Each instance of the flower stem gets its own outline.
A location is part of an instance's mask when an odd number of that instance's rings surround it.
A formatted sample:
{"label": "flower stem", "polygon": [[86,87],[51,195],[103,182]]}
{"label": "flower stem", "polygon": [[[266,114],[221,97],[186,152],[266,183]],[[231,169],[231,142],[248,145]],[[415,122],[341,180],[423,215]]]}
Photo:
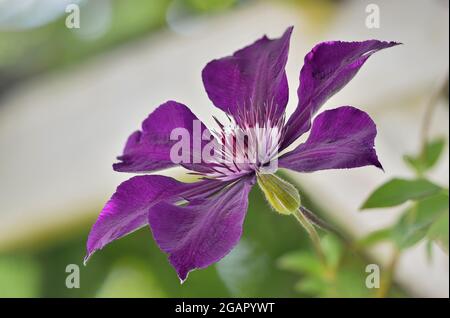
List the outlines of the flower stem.
{"label": "flower stem", "polygon": [[429,99],[425,107],[425,111],[421,129],[420,140],[421,138],[420,153],[424,162],[427,158],[428,154],[427,153],[427,143],[429,131],[431,124],[434,111],[435,110],[439,100],[442,96],[445,90],[448,85],[448,73],[444,82],[440,84],[438,88],[432,95]]}
{"label": "flower stem", "polygon": [[320,242],[320,238],[315,228],[310,222],[304,215],[300,209],[299,209],[292,213],[297,220],[300,224],[301,224],[308,234],[313,244],[313,246],[317,255],[324,266],[326,266],[326,261],[324,253]]}
{"label": "flower stem", "polygon": [[384,279],[382,279],[380,288],[379,289],[376,296],[379,298],[386,298],[393,284],[393,282],[395,271],[398,261],[400,257],[400,251],[397,249],[395,249],[392,257],[389,264],[388,265]]}
{"label": "flower stem", "polygon": [[304,216],[311,224],[320,229],[330,233],[334,235],[345,243],[349,245],[351,243],[349,238],[347,237],[331,224],[328,223],[309,210],[305,207],[301,205],[299,209]]}

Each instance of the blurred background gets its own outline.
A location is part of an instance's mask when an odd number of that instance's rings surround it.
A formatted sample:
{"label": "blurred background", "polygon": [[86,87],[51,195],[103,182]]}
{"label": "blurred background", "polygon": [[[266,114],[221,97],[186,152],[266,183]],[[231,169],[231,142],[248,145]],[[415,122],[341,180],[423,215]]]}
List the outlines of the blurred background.
{"label": "blurred background", "polygon": [[[363,241],[397,222],[406,206],[360,212],[360,206],[374,189],[393,177],[414,177],[403,156],[420,152],[424,127],[428,137],[443,140],[443,149],[427,173],[427,178],[448,189],[449,152],[448,91],[449,22],[448,1],[315,0],[130,0],[0,0],[0,297],[375,297],[378,293],[365,286],[367,264],[373,263],[394,271],[391,285],[384,297],[449,297],[448,226],[448,199],[446,217],[446,248],[430,239],[421,237],[405,249],[392,265],[393,244],[389,240],[374,244],[352,244],[322,232],[328,266],[324,269],[314,255],[308,238],[292,218],[277,215],[270,210],[256,187],[252,193],[242,241],[235,250],[216,265],[191,274],[182,287],[164,255],[155,244],[147,227],[109,245],[94,255],[86,267],[82,265],[87,235],[99,212],[119,183],[131,176],[113,172],[111,166],[128,136],[154,108],[170,98],[189,105],[203,122],[211,123],[212,106],[203,89],[200,74],[205,64],[212,59],[228,55],[264,35],[278,36],[290,25],[295,25],[287,70],[290,87],[289,114],[297,103],[298,76],[305,54],[318,42],[329,40],[361,40],[373,38],[403,42],[403,46],[381,52],[372,57],[352,82],[325,105],[324,109],[344,105],[357,106],[370,114],[378,125],[377,150],[386,172],[371,167],[344,171],[325,171],[307,175],[283,172],[301,191],[305,205],[338,228],[355,242]],[[80,265],[80,288],[66,288],[66,267],[70,264]],[[74,3],[80,8],[80,28],[67,28],[66,23]],[[182,170],[172,169],[166,173],[186,181]],[[378,13],[378,23],[367,22],[368,16]]]}

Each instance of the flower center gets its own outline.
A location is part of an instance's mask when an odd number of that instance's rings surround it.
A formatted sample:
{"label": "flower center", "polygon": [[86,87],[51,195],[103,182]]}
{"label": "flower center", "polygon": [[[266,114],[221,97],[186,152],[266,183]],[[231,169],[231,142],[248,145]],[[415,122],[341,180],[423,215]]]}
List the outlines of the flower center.
{"label": "flower center", "polygon": [[239,126],[230,118],[230,124],[226,126],[219,123],[220,129],[213,132],[216,144],[214,154],[211,161],[213,172],[207,174],[208,176],[225,180],[231,180],[250,173],[269,174],[274,173],[278,167],[278,163],[277,159],[282,137],[283,119],[275,121],[269,119],[262,123],[241,121]]}

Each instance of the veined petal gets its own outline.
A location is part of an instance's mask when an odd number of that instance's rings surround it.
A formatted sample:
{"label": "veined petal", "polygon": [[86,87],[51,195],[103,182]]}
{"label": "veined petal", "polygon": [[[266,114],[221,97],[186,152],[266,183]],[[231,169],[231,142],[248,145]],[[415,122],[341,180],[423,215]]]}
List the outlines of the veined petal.
{"label": "veined petal", "polygon": [[399,43],[393,42],[385,42],[374,40],[359,42],[344,42],[338,41],[324,42],[317,45],[305,56],[304,65],[300,73],[300,85],[297,92],[299,100],[298,106],[287,122],[285,138],[282,147],[285,148],[297,139],[297,138],[310,129],[312,118],[319,108],[332,96],[344,87],[357,73],[371,55],[380,50],[394,46],[399,45]]}
{"label": "veined petal", "polygon": [[248,195],[253,182],[244,178],[211,198],[193,200],[186,206],[179,206],[164,202],[154,205],[150,210],[148,216],[153,235],[161,250],[169,255],[169,261],[176,270],[180,280],[184,281],[191,270],[199,268],[204,268],[218,261],[231,251],[238,242],[241,236],[243,223],[248,204]]}
{"label": "veined petal", "polygon": [[236,52],[231,56],[212,61],[206,65],[202,73],[203,81],[207,94],[215,106],[232,115],[239,125],[244,114],[260,114],[276,119],[283,115],[288,99],[288,87],[285,70],[288,54],[290,37],[293,28],[289,27],[281,38],[270,39],[265,36],[254,43]]}
{"label": "veined petal", "polygon": [[204,180],[193,183],[183,183],[169,177],[154,175],[146,175],[133,177],[119,185],[115,193],[107,203],[101,212],[89,235],[87,245],[87,253],[85,261],[95,252],[111,242],[124,236],[144,226],[148,223],[147,215],[151,206],[165,200],[171,202],[183,199],[194,199],[199,195],[205,196],[219,190],[227,184],[216,180]]}
{"label": "veined petal", "polygon": [[278,162],[280,167],[286,168],[301,172],[309,172],[327,169],[333,169],[352,168],[370,165],[383,168],[378,160],[374,146],[374,141],[376,134],[376,126],[370,117],[364,112],[356,108],[348,106],[344,106],[336,109],[326,111],[317,116],[313,124],[310,135],[306,142],[300,145],[292,151],[280,157]]}
{"label": "veined petal", "polygon": [[117,158],[121,161],[113,165],[114,170],[122,172],[148,172],[168,168],[177,165],[172,159],[170,155],[171,149],[179,140],[175,133],[173,141],[170,134],[176,129],[180,134],[183,130],[189,141],[187,147],[189,151],[189,162],[184,165],[188,168],[195,169],[195,165],[201,166],[201,157],[202,141],[202,134],[207,129],[185,105],[172,101],[168,101],[160,106],[145,119],[142,125],[142,130],[134,132],[128,139],[123,154]]}

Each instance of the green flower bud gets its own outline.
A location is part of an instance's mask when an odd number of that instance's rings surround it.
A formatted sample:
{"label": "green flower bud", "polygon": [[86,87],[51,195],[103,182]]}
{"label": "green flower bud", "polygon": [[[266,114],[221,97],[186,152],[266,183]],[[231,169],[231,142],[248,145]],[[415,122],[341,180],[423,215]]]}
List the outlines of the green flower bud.
{"label": "green flower bud", "polygon": [[288,215],[299,209],[301,203],[300,196],[297,190],[294,186],[282,179],[273,174],[257,174],[257,181],[259,186],[264,193],[267,200],[274,210],[282,214]]}

